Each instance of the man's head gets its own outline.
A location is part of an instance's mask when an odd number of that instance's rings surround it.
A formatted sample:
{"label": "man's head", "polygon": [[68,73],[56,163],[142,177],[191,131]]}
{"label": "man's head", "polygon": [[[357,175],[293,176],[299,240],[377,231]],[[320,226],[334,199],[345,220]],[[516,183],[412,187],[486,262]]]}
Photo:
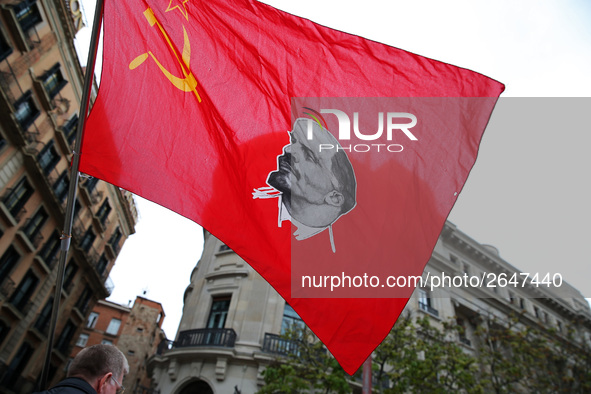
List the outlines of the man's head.
{"label": "man's head", "polygon": [[283,193],[283,200],[291,216],[299,222],[311,227],[325,227],[331,224],[342,215],[348,212],[355,206],[356,182],[352,166],[347,156],[334,136],[328,131],[310,119],[299,118],[295,121],[293,130],[290,134],[290,144],[285,146],[283,155],[278,157],[278,169],[270,174],[267,183]]}
{"label": "man's head", "polygon": [[100,344],[88,347],[80,351],[71,364],[68,371],[68,377],[77,377],[83,379],[89,383],[98,393],[113,394],[122,388],[122,381],[124,377],[129,371],[128,361],[120,350],[111,345]]}

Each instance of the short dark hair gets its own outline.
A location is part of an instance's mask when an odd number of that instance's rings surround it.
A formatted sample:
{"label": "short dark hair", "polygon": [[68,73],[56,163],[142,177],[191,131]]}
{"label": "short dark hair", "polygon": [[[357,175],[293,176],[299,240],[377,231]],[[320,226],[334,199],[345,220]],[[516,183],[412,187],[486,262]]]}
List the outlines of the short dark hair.
{"label": "short dark hair", "polygon": [[85,380],[92,380],[101,377],[110,372],[117,378],[128,372],[128,364],[127,360],[121,351],[112,345],[103,344],[99,344],[82,349],[73,360],[68,370],[68,377],[75,376],[85,378]]}
{"label": "short dark hair", "polygon": [[339,184],[338,186],[339,190],[338,190],[344,197],[344,202],[341,208],[341,214],[344,214],[350,211],[356,205],[356,181],[353,167],[346,154],[343,150],[337,150],[336,154],[333,156],[331,161],[332,171]]}

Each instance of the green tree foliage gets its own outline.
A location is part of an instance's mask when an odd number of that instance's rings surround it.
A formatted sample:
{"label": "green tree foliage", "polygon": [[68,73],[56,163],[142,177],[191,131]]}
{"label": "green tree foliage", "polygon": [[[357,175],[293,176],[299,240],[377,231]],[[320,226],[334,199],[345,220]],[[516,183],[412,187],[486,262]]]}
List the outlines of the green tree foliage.
{"label": "green tree foliage", "polygon": [[532,373],[538,366],[539,337],[535,336],[530,328],[518,328],[518,317],[513,317],[507,321],[500,322],[493,318],[489,318],[481,323],[476,331],[478,346],[478,353],[483,375],[487,377],[488,389],[496,393],[512,392],[523,386],[531,386],[528,381],[533,377]]}
{"label": "green tree foliage", "polygon": [[498,393],[519,392],[568,393],[591,393],[591,350],[588,343],[574,337],[574,331],[570,329],[560,332],[553,328],[549,329],[544,325],[526,324],[522,315],[515,315],[502,321],[493,317],[488,317],[482,321],[475,333],[479,344],[477,349],[482,376],[487,380],[487,391]]}
{"label": "green tree foliage", "polygon": [[[407,392],[420,393],[477,392],[482,392],[482,388],[479,384],[477,379],[478,369],[476,359],[461,348],[457,341],[461,327],[451,323],[443,323],[439,326],[433,326],[426,316],[413,322],[409,317],[405,317],[396,324],[390,334],[376,352],[391,383],[387,388],[378,388],[384,393],[403,393]],[[402,338],[405,346],[390,351],[392,343]],[[385,343],[387,349],[382,349]]]}
{"label": "green tree foliage", "polygon": [[[493,317],[480,317],[469,346],[460,345],[459,338],[465,338],[464,328],[455,321],[436,321],[422,314],[416,319],[406,315],[400,317],[390,333],[372,355],[373,392],[385,394],[404,393],[447,393],[451,392],[472,393],[507,393],[514,392],[567,393],[591,393],[591,349],[588,343],[580,338],[575,338],[573,330],[568,329],[558,332],[543,325],[524,324],[523,316],[517,315],[501,321]],[[285,338],[298,345],[286,356],[280,357],[264,371],[265,386],[259,393],[308,393],[312,391],[322,393],[350,393],[351,387],[360,385],[360,370],[353,378],[347,375],[319,341],[307,329],[289,332]]]}
{"label": "green tree foliage", "polygon": [[283,393],[288,394],[307,393],[314,389],[315,392],[329,394],[329,393],[342,394],[350,393],[349,377],[334,358],[308,328],[301,328],[294,326],[283,338],[290,343],[286,356],[277,359],[263,371],[265,386],[258,392],[264,394]]}

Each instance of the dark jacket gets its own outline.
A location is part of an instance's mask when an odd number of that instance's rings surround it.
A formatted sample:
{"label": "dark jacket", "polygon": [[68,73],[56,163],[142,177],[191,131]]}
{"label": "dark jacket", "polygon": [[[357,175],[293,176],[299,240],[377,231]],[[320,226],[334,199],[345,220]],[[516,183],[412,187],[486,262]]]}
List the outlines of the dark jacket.
{"label": "dark jacket", "polygon": [[63,380],[48,390],[37,393],[35,394],[97,394],[95,390],[91,387],[92,386],[81,378],[71,377]]}

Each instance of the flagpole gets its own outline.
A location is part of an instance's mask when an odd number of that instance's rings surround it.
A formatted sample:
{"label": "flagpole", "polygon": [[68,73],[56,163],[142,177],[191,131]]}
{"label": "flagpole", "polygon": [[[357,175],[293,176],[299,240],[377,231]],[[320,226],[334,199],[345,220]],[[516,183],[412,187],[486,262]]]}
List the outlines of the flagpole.
{"label": "flagpole", "polygon": [[44,361],[40,383],[40,389],[46,389],[56,327],[59,312],[59,308],[64,276],[65,266],[70,245],[74,214],[74,209],[79,178],[79,172],[80,152],[85,122],[87,117],[94,74],[103,10],[103,0],[97,0],[96,4],[86,69],[81,102],[73,156],[65,216],[64,225],[61,237],[61,243],[56,285],[52,307],[52,311],[49,329],[45,361]]}
{"label": "flagpole", "polygon": [[372,394],[372,357],[371,353],[363,364],[362,377],[362,394]]}

